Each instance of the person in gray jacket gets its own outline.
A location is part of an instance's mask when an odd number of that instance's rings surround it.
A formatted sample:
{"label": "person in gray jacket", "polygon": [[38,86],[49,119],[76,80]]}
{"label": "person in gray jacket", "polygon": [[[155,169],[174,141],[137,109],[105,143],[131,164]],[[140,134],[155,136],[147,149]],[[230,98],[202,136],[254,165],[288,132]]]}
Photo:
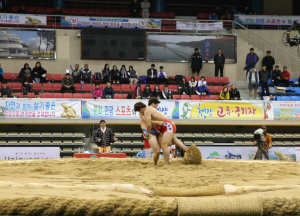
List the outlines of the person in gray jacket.
{"label": "person in gray jacket", "polygon": [[149,18],[149,12],[150,4],[147,0],[143,0],[145,1],[141,2],[142,13],[142,17],[143,19],[148,18]]}
{"label": "person in gray jacket", "polygon": [[73,79],[70,77],[70,73],[66,73],[66,78],[65,76],[62,80],[62,84],[61,93],[64,93],[65,90],[72,90],[72,94],[73,93],[77,92],[75,90]]}

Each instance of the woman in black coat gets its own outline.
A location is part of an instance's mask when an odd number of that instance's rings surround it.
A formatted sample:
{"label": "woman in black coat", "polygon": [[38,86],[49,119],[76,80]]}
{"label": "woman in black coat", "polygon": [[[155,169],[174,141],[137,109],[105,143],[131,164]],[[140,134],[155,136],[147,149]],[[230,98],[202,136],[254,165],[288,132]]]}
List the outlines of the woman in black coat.
{"label": "woman in black coat", "polygon": [[33,69],[31,73],[31,75],[36,83],[43,83],[47,81],[46,77],[45,77],[47,72],[42,66],[41,68],[41,63],[39,62],[37,62],[35,67]]}
{"label": "woman in black coat", "polygon": [[149,85],[146,85],[146,86],[143,92],[143,98],[151,99],[149,98],[152,96],[152,92]]}
{"label": "woman in black coat", "polygon": [[154,91],[152,93],[154,98],[155,96],[157,99],[157,97],[161,98],[162,97],[162,93],[159,88],[159,85],[156,85]]}
{"label": "woman in black coat", "polygon": [[21,70],[17,78],[23,78],[25,75],[26,70],[28,69],[30,72],[31,74],[31,69],[28,64],[29,63],[25,63],[23,68],[21,68]]}
{"label": "woman in black coat", "polygon": [[179,90],[180,95],[188,95],[189,84],[184,76],[182,79],[182,82],[180,83]]}

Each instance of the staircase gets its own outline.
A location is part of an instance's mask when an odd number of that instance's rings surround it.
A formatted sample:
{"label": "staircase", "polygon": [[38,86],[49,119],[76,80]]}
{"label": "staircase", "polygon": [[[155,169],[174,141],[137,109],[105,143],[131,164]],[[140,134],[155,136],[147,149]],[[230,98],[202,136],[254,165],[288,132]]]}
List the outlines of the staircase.
{"label": "staircase", "polygon": [[[249,96],[248,84],[247,81],[237,81],[233,84],[236,84],[238,90],[239,90],[241,98],[241,100],[248,100]],[[254,94],[254,90],[252,93],[253,96],[252,97],[253,100],[255,100]],[[258,98],[260,99],[260,97],[258,94]]]}

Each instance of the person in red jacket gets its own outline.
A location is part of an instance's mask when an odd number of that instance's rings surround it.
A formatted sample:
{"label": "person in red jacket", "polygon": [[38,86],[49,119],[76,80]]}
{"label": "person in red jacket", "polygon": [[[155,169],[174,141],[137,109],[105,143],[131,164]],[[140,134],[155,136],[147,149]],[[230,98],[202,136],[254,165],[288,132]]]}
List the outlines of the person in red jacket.
{"label": "person in red jacket", "polygon": [[290,86],[290,82],[289,81],[290,77],[290,73],[287,71],[287,67],[285,65],[283,68],[282,76],[281,79],[282,77],[281,81],[283,84],[284,82],[286,87]]}

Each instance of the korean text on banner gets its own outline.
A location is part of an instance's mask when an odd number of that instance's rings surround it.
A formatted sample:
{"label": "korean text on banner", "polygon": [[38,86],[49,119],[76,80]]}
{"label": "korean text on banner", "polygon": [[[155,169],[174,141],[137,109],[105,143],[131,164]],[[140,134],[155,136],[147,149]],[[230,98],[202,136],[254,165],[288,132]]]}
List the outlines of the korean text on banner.
{"label": "korean text on banner", "polygon": [[[213,31],[218,31],[223,30],[223,22],[212,22],[210,23],[198,23],[198,30],[208,31],[215,30]],[[176,21],[176,29],[181,30],[196,30],[196,23],[194,22],[190,22]]]}
{"label": "korean text on banner", "polygon": [[39,159],[56,158],[60,158],[60,148],[58,147],[2,147],[0,153],[0,160],[12,160],[31,159]]}
{"label": "korean text on banner", "polygon": [[0,17],[0,24],[4,24],[17,25],[21,24],[38,25],[47,25],[46,16],[42,16],[27,14],[26,15],[22,14],[1,14]]}
{"label": "korean text on banner", "polygon": [[264,15],[256,15],[258,16],[250,15],[235,15],[235,21],[238,23],[248,25],[292,25],[294,20],[300,20],[300,16],[288,16]]}
{"label": "korean text on banner", "polygon": [[66,100],[44,99],[2,99],[0,102],[0,118],[7,118],[5,119],[14,118],[19,118],[52,119],[81,119],[81,100]]}
{"label": "korean text on banner", "polygon": [[272,113],[273,111],[274,118],[269,120],[300,120],[300,102],[298,101],[279,101],[270,103],[269,104],[268,106],[270,106]]}
{"label": "korean text on banner", "polygon": [[128,28],[151,29],[161,29],[161,20],[155,19],[151,19],[147,20],[143,19],[117,19],[89,17],[80,17],[64,16],[66,17],[61,17],[61,26],[83,27],[100,27],[105,28],[103,27],[112,28],[121,28],[119,27]]}

